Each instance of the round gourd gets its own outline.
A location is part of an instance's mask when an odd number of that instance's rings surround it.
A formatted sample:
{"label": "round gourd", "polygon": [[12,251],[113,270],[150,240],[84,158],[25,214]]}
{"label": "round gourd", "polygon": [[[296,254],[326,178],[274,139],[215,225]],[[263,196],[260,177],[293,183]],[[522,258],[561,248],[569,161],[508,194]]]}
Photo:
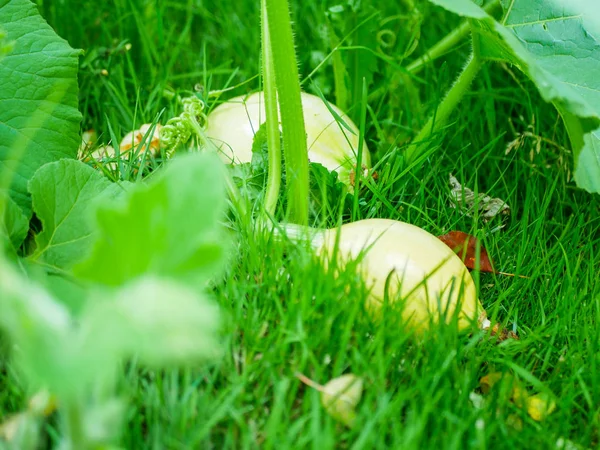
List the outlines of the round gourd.
{"label": "round gourd", "polygon": [[[312,238],[312,245],[328,264],[337,246],[337,270],[344,270],[344,265],[350,260],[359,260],[358,266],[362,277],[370,289],[368,308],[376,314],[380,309],[387,289],[389,301],[405,299],[401,315],[410,325],[418,330],[427,329],[432,317],[435,324],[444,312],[447,323],[457,314],[459,330],[464,330],[476,322],[483,328],[487,322],[485,312],[477,297],[474,281],[461,259],[445,244],[432,234],[414,225],[389,219],[365,219],[328,230],[318,230]],[[298,230],[291,229],[292,233],[299,235]]]}
{"label": "round gourd", "polygon": [[[331,171],[350,170],[356,167],[358,148],[358,129],[348,116],[330,102],[329,107],[336,112],[353,131],[353,135],[339,123],[320,97],[302,92],[301,96],[306,130],[309,161],[319,163]],[[246,96],[236,97],[216,107],[208,116],[206,134],[220,150],[221,157],[224,162],[237,164],[250,162],[252,157],[252,146],[254,135],[265,121],[265,109],[263,93],[259,92]],[[363,142],[362,164],[370,168],[370,159],[367,147]]]}

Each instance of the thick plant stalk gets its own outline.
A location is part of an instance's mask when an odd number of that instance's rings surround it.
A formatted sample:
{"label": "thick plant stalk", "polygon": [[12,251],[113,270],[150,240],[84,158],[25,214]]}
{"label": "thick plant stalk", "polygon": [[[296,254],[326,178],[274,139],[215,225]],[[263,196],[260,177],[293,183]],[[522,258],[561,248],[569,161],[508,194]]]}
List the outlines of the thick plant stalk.
{"label": "thick plant stalk", "polygon": [[268,26],[266,0],[262,0],[261,5],[262,12],[261,19],[262,57],[263,84],[266,118],[268,153],[268,169],[266,190],[264,208],[267,214],[274,216],[279,196],[281,180],[281,154],[279,124],[277,105],[277,96],[275,72]]}
{"label": "thick plant stalk", "polygon": [[268,28],[270,39],[278,98],[280,109],[283,137],[284,157],[286,172],[287,216],[288,221],[304,225],[308,223],[309,188],[308,181],[308,156],[305,127],[302,107],[298,69],[295,53],[288,0],[265,0]]}
{"label": "thick plant stalk", "polygon": [[450,116],[467,92],[473,80],[478,73],[481,67],[481,61],[477,51],[474,51],[460,75],[441,103],[438,107],[435,114],[428,121],[415,138],[407,149],[405,154],[406,162],[409,164],[419,157],[424,151],[426,147],[425,142],[438,130],[445,124]]}

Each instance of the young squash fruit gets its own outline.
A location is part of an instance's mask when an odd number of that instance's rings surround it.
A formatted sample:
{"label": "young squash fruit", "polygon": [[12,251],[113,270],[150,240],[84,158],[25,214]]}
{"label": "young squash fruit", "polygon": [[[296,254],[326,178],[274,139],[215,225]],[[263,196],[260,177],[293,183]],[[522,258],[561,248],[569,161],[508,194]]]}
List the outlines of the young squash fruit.
{"label": "young squash fruit", "polygon": [[[337,171],[342,179],[347,180],[350,172],[356,168],[358,156],[359,130],[347,115],[330,102],[327,106],[320,97],[302,91],[301,96],[306,131],[309,162],[319,163],[331,171]],[[207,117],[206,134],[220,150],[221,159],[228,164],[238,164],[250,162],[252,158],[252,145],[255,133],[266,120],[264,97],[262,92],[257,92],[247,96],[236,97],[216,107]],[[368,149],[363,140],[363,148],[361,162],[366,168],[370,167],[370,158]],[[352,131],[350,131],[337,121],[329,108],[334,111]]]}
{"label": "young squash fruit", "polygon": [[[365,219],[326,230],[312,230],[311,243],[318,255],[322,257],[326,266],[335,258],[337,271],[343,271],[348,262],[356,259],[359,273],[371,290],[366,304],[374,316],[378,315],[386,296],[390,303],[403,298],[402,317],[410,327],[422,332],[442,317],[448,323],[456,316],[459,330],[466,330],[475,324],[482,328],[490,327],[485,311],[478,299],[474,282],[467,268],[458,256],[445,244],[432,234],[414,225],[389,219]],[[286,230],[297,237],[302,236],[302,229],[287,225]]]}

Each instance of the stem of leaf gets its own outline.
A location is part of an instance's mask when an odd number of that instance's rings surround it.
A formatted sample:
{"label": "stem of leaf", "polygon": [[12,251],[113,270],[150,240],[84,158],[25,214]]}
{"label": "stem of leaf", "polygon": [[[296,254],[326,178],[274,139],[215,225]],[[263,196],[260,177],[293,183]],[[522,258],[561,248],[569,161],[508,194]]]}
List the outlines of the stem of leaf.
{"label": "stem of leaf", "polygon": [[360,188],[360,184],[362,173],[362,167],[363,145],[366,123],[367,97],[367,92],[366,79],[363,77],[362,82],[361,109],[360,113],[359,134],[359,139],[357,159],[357,164],[355,170],[354,192],[352,218],[354,222],[358,217],[358,204]]}
{"label": "stem of leaf", "polygon": [[73,401],[66,405],[65,406],[67,426],[67,437],[69,445],[67,448],[70,450],[85,450],[87,447],[87,441],[82,422],[81,409],[77,402]]}
{"label": "stem of leaf", "polygon": [[[469,20],[465,20],[457,27],[439,41],[424,54],[407,66],[406,69],[410,74],[416,74],[422,70],[428,63],[446,54],[459,45],[466,37],[469,34],[470,28]],[[484,6],[484,10],[491,15],[495,14],[500,7],[500,3],[496,0],[493,0]]]}
{"label": "stem of leaf", "polygon": [[288,0],[265,0],[269,35],[272,39],[271,47],[283,134],[283,149],[286,171],[287,217],[288,221],[304,225],[308,224],[309,187],[307,139],[302,108],[298,68],[295,52]]}
{"label": "stem of leaf", "polygon": [[329,20],[327,20],[328,33],[330,48],[331,46],[333,52],[332,57],[334,81],[334,88],[337,106],[343,111],[346,111],[348,107],[348,90],[346,86],[345,78],[347,74],[346,67],[343,61],[341,53],[337,49],[342,43],[337,36],[333,27]]}
{"label": "stem of leaf", "polygon": [[406,151],[405,157],[408,164],[412,162],[422,154],[426,148],[425,143],[431,136],[445,124],[450,116],[467,92],[473,80],[478,73],[481,67],[481,60],[477,52],[473,52],[466,65],[454,84],[438,107],[434,116],[432,116],[414,139]]}
{"label": "stem of leaf", "polygon": [[268,170],[264,209],[268,215],[274,216],[280,192],[281,172],[281,155],[279,123],[277,105],[277,96],[275,72],[268,26],[266,0],[261,0],[261,7],[262,11],[261,20],[262,54],[263,76],[263,86],[266,116],[268,155]]}

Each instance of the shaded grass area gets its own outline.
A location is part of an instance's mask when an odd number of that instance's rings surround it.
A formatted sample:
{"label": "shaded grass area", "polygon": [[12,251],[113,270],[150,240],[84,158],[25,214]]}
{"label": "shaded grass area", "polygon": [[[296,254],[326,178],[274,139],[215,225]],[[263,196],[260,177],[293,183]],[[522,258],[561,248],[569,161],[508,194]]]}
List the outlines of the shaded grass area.
{"label": "shaded grass area", "polygon": [[[377,33],[407,19],[387,19],[409,12],[408,3],[365,1],[356,14],[335,19],[339,29],[349,29],[379,10],[381,14],[366,23],[370,32],[348,37],[350,48],[341,52],[348,61],[350,114],[358,113],[360,97],[356,95],[356,75],[368,75],[367,143],[374,156],[380,178],[362,189],[358,218],[383,217],[411,222],[437,235],[458,229],[478,236],[500,270],[529,278],[474,273],[482,303],[491,318],[517,330],[521,340],[499,344],[481,334],[459,335],[449,327],[437,327],[424,337],[413,336],[390,307],[379,324],[370,321],[364,309],[365,287],[351,270],[337,276],[323,271],[307,250],[241,232],[228,272],[214,283],[214,293],[227,317],[223,335],[226,353],[222,360],[200,368],[152,373],[130,364],[122,370],[121,391],[132,398],[123,437],[124,448],[448,448],[555,448],[558,439],[568,439],[584,448],[598,446],[600,419],[600,328],[600,199],[577,190],[569,177],[572,165],[567,136],[555,110],[542,102],[532,86],[519,73],[500,65],[487,66],[454,116],[451,124],[430,142],[430,154],[421,166],[407,172],[400,158],[402,147],[425,121],[463,63],[468,48],[461,48],[427,67],[412,82],[399,75],[390,62],[368,56],[377,51]],[[95,128],[108,142],[111,128],[117,139],[140,124],[160,118],[160,123],[179,112],[177,105],[164,91],[209,91],[247,83],[221,95],[222,100],[258,87],[259,45],[258,2],[155,2],[117,0],[79,8],[76,2],[38,2],[45,17],[73,46],[86,49],[80,72],[81,100],[85,128]],[[532,393],[547,389],[556,396],[557,411],[538,424],[499,392],[488,394],[489,403],[479,409],[470,398],[483,374],[505,370],[517,375]],[[322,384],[344,373],[355,373],[366,380],[355,429],[343,428],[324,413],[317,391],[302,384],[295,376],[297,371]],[[330,50],[321,33],[332,4],[313,0],[295,4],[294,14],[301,76],[306,76]],[[512,207],[510,216],[486,222],[479,216],[469,217],[450,204],[448,176],[452,172],[466,187],[504,199]],[[416,3],[425,20],[413,59],[450,30],[456,20],[423,2]],[[25,388],[7,363],[0,361],[0,417],[23,406]],[[326,64],[313,78],[331,101],[335,101],[332,67]],[[399,43],[390,56],[402,64]],[[364,72],[365,64],[376,64],[376,70]],[[49,422],[48,431],[52,436],[56,424]]]}

